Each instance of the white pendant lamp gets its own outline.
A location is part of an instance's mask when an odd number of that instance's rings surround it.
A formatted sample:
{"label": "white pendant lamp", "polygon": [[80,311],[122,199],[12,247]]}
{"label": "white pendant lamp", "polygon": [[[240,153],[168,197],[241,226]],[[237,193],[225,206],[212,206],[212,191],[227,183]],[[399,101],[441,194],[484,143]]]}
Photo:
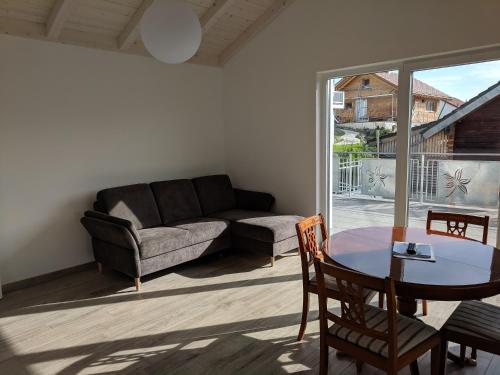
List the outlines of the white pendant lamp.
{"label": "white pendant lamp", "polygon": [[193,57],[201,44],[202,34],[201,26],[198,18],[195,12],[185,4],[178,0],[156,0],[145,12],[141,21],[141,34],[143,43],[150,54],[155,58],[160,61],[171,64],[178,64],[186,61]]}

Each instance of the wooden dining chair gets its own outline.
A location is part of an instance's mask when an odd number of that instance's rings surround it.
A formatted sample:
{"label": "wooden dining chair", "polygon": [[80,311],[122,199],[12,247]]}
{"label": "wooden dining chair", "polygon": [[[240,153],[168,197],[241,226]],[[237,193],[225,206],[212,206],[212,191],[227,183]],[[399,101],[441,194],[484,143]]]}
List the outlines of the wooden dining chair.
{"label": "wooden dining chair", "polygon": [[[419,320],[406,317],[397,313],[394,281],[390,278],[381,279],[325,263],[319,258],[315,258],[315,264],[319,289],[320,327],[320,374],[328,374],[329,346],[358,359],[356,363],[358,372],[362,371],[362,364],[366,362],[392,375],[400,369],[409,365],[412,374],[418,374],[418,366],[417,359],[431,349],[431,374],[436,375],[440,368],[440,335],[438,331]],[[326,284],[326,277],[334,278],[339,288],[340,314],[328,308],[328,295]],[[387,311],[367,304],[363,297],[364,291],[368,288],[385,293],[387,302]]]}
{"label": "wooden dining chair", "polygon": [[[467,236],[467,230],[470,225],[475,225],[483,227],[482,240],[482,244],[487,244],[488,234],[489,216],[483,216],[485,217],[469,215],[444,212],[434,212],[430,209],[427,214],[426,230],[432,230],[432,222],[446,222],[446,233],[460,238],[472,240],[477,240]],[[423,300],[423,315],[427,315],[427,300]]]}
{"label": "wooden dining chair", "polygon": [[426,230],[431,230],[432,222],[446,222],[446,233],[462,238],[472,240],[477,240],[467,236],[467,230],[470,225],[475,225],[483,228],[481,241],[483,244],[487,244],[488,236],[489,216],[478,216],[461,214],[444,212],[434,212],[429,209],[427,216]]}
{"label": "wooden dining chair", "polygon": [[[310,269],[313,264],[315,254],[322,252],[321,248],[327,246],[329,237],[324,218],[322,214],[318,214],[304,219],[296,224],[296,228],[298,239],[302,270],[303,290],[303,303],[301,323],[297,340],[302,341],[307,325],[307,319],[309,308],[309,293],[318,294],[318,286],[316,278],[313,270],[313,275],[310,275]],[[335,279],[327,277],[326,282],[327,293],[329,298],[338,299],[339,291]],[[368,303],[376,293],[367,288],[364,298]],[[321,234],[321,244],[318,242],[316,232],[319,226]],[[379,305],[383,303],[383,293],[379,297]]]}
{"label": "wooden dining chair", "polygon": [[[469,215],[444,212],[434,212],[429,209],[427,216],[426,229],[431,231],[432,222],[446,222],[446,233],[458,237],[466,239],[476,240],[467,236],[467,230],[471,224],[483,227],[482,240],[482,244],[487,244],[488,234],[489,216],[483,216],[485,217]],[[427,315],[428,309],[427,300],[422,300],[422,304],[423,316]]]}
{"label": "wooden dining chair", "polygon": [[[461,349],[470,346],[493,354],[500,355],[500,307],[480,301],[463,301],[455,310],[441,329],[441,338],[442,342],[441,351],[441,373],[445,373],[448,341],[460,344],[461,348],[459,363],[463,367],[465,364],[465,350]],[[471,356],[472,364],[475,364],[477,357],[477,353],[474,349]]]}
{"label": "wooden dining chair", "polygon": [[[461,214],[444,212],[434,212],[430,209],[427,215],[426,230],[432,230],[432,222],[446,222],[446,233],[464,239],[477,240],[466,235],[470,224],[482,227],[482,243],[487,245],[488,238],[489,216],[478,216]],[[423,316],[427,315],[428,309],[427,300],[422,300],[422,304]],[[466,345],[461,345],[460,350],[460,357],[465,358]],[[473,346],[471,356],[474,360],[477,356],[477,350]]]}

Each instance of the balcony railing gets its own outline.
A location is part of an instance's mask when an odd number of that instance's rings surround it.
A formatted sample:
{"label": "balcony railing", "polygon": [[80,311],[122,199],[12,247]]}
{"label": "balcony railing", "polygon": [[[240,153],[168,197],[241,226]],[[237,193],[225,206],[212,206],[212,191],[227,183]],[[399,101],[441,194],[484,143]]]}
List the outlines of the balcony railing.
{"label": "balcony railing", "polygon": [[[500,161],[500,154],[446,154],[416,153],[411,155],[409,170],[409,200],[427,203],[494,208],[498,207],[498,193],[500,182]],[[332,190],[334,194],[353,195],[376,198],[393,199],[395,190],[395,153],[359,152],[340,152],[334,154],[332,160]],[[492,160],[474,160],[479,158]]]}

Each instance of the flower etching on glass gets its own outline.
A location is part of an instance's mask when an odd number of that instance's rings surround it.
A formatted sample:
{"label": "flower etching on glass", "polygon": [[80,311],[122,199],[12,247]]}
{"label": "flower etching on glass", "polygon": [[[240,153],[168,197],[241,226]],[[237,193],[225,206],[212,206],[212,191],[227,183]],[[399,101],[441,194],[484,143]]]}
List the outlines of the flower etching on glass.
{"label": "flower etching on glass", "polygon": [[469,178],[463,178],[463,169],[456,169],[453,175],[449,173],[444,173],[446,180],[446,184],[445,186],[448,192],[447,198],[451,197],[456,191],[460,191],[465,195],[468,193],[467,186],[472,180]]}
{"label": "flower etching on glass", "polygon": [[378,187],[382,186],[385,187],[385,181],[384,181],[387,177],[388,176],[382,173],[381,172],[381,166],[377,166],[374,171],[369,170],[367,171],[368,175],[368,180],[369,190],[373,190]]}

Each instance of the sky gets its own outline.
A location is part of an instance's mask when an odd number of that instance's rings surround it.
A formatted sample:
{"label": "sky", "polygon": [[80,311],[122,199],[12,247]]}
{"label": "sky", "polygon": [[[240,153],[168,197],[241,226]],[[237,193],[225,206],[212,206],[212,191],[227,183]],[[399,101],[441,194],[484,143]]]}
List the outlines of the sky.
{"label": "sky", "polygon": [[500,60],[495,61],[465,65],[415,72],[414,77],[446,93],[451,96],[456,97],[464,101],[466,101],[470,99],[494,84],[500,81]]}

